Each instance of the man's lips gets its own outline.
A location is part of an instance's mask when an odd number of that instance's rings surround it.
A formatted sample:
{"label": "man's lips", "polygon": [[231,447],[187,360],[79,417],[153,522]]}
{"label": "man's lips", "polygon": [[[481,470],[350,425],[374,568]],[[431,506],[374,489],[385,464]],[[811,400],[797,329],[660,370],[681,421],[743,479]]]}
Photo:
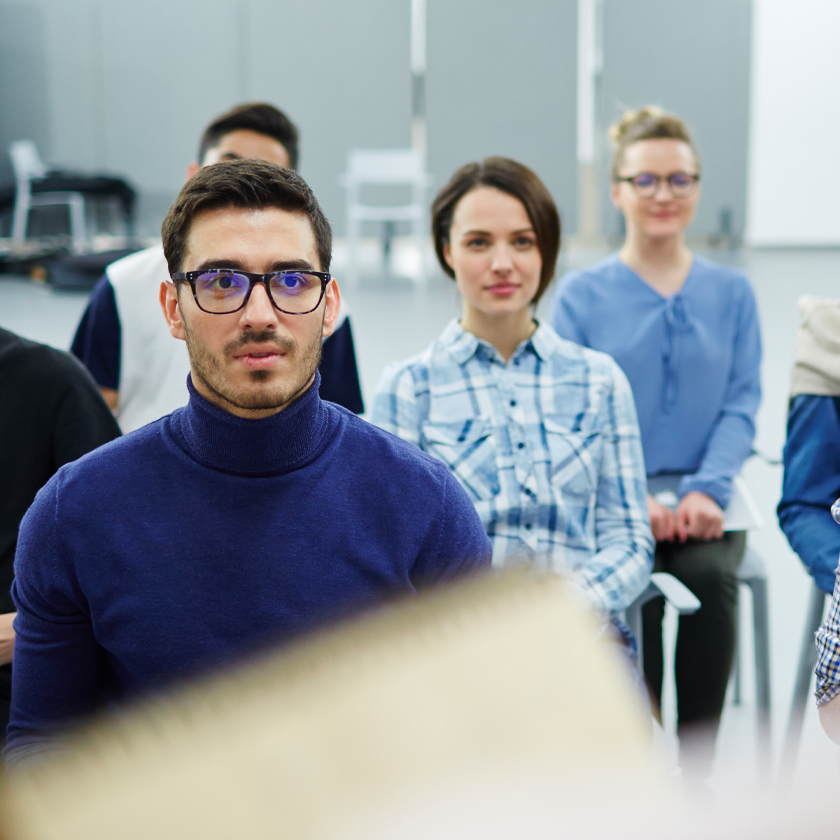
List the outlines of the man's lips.
{"label": "man's lips", "polygon": [[285,352],[273,345],[257,344],[259,345],[247,345],[242,348],[238,348],[232,357],[251,369],[261,369],[270,367],[276,363],[279,358],[285,355]]}

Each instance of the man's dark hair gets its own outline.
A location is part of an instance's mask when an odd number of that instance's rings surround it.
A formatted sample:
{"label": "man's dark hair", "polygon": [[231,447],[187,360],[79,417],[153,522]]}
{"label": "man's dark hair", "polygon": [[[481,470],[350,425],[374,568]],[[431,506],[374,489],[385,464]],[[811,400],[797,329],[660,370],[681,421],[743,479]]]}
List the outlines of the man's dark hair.
{"label": "man's dark hair", "polygon": [[538,176],[528,167],[511,159],[502,157],[490,157],[480,161],[467,164],[457,170],[435,198],[432,205],[432,232],[436,253],[443,272],[454,278],[454,272],[445,259],[444,248],[448,244],[455,209],[463,197],[473,190],[483,186],[494,188],[519,200],[524,207],[534,230],[542,263],[540,280],[537,291],[531,303],[535,306],[548,286],[553,276],[561,239],[561,228],[559,215],[550,193]]}
{"label": "man's dark hair", "polygon": [[170,273],[181,271],[186,250],[186,244],[192,222],[197,215],[205,211],[226,207],[256,210],[274,207],[289,212],[301,213],[308,217],[313,230],[321,271],[329,272],[332,243],[332,230],[311,189],[298,173],[267,162],[255,160],[235,160],[222,162],[201,169],[184,185],[167,214],[162,225],[163,247]]}
{"label": "man's dark hair", "polygon": [[227,134],[239,130],[248,130],[277,140],[288,152],[291,169],[297,169],[299,160],[298,143],[298,130],[283,112],[268,103],[245,103],[238,106],[216,118],[204,131],[199,147],[198,162],[202,164],[208,151],[216,147]]}

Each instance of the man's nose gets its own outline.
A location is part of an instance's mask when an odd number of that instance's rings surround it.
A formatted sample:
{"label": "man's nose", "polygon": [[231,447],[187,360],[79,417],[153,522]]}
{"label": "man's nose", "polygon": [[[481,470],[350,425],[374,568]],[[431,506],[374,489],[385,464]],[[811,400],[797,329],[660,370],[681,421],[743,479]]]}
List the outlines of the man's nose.
{"label": "man's nose", "polygon": [[243,328],[248,327],[258,330],[277,323],[278,310],[274,306],[263,283],[256,283],[251,292],[247,304],[241,311],[240,323]]}

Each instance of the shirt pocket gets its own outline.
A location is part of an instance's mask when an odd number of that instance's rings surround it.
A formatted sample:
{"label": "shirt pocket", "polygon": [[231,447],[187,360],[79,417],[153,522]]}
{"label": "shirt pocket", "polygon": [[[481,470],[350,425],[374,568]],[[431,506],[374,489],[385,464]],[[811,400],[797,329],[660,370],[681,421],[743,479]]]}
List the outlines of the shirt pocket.
{"label": "shirt pocket", "polygon": [[421,430],[421,445],[422,449],[445,463],[474,502],[492,498],[500,493],[500,484],[496,458],[496,447],[491,423],[479,418],[473,418],[456,422],[426,423]]}
{"label": "shirt pocket", "polygon": [[580,502],[594,498],[598,488],[603,440],[599,432],[585,434],[574,432],[551,420],[545,420],[544,424],[550,460],[548,467],[552,486],[565,497]]}

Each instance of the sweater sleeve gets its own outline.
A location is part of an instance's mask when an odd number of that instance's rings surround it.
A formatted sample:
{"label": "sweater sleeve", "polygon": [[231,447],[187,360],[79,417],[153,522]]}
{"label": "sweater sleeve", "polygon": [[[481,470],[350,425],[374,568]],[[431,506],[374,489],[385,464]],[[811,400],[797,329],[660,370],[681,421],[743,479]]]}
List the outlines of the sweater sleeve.
{"label": "sweater sleeve", "polygon": [[758,314],[752,290],[744,277],[736,319],[732,364],[722,407],[710,434],[700,467],[694,474],[684,478],[680,486],[680,496],[692,491],[699,491],[715,499],[721,507],[726,507],[730,500],[732,479],[740,472],[744,462],[751,453],[755,430],[755,417],[761,397],[760,376],[761,344]]}
{"label": "sweater sleeve", "polygon": [[441,462],[439,469],[442,477],[442,487],[438,515],[434,517],[434,527],[412,570],[411,576],[412,584],[419,589],[474,573],[490,566],[492,551],[492,545],[475,508],[461,485]]}
{"label": "sweater sleeve", "polygon": [[840,526],[833,521],[830,512],[831,505],[840,494],[840,423],[837,404],[840,398],[825,396],[801,395],[794,400],[788,417],[787,438],[784,450],[784,473],[782,495],[777,511],[780,525],[791,546],[821,589],[829,593],[833,591],[840,552]]}
{"label": "sweater sleeve", "polygon": [[15,577],[12,593],[18,614],[14,624],[16,636],[13,665],[13,679],[10,721],[7,731],[6,761],[9,767],[31,755],[57,748],[62,729],[93,712],[101,699],[103,672],[103,651],[95,639],[87,605],[76,581],[69,553],[62,539],[62,528],[58,515],[61,472],[38,495],[22,522],[15,560]]}

